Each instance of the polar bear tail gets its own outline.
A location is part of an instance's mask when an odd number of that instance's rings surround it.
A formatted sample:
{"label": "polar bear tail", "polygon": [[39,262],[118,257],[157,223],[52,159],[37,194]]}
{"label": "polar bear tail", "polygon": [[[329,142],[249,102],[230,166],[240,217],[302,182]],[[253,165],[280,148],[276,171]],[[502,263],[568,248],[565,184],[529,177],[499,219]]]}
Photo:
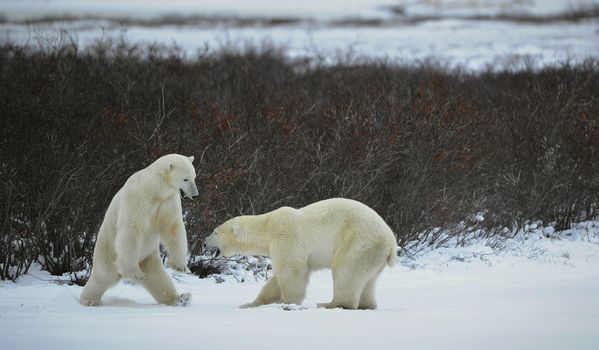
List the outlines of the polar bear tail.
{"label": "polar bear tail", "polygon": [[396,257],[396,249],[394,246],[392,249],[391,247],[389,254],[387,258],[387,264],[389,268],[393,267],[395,265]]}

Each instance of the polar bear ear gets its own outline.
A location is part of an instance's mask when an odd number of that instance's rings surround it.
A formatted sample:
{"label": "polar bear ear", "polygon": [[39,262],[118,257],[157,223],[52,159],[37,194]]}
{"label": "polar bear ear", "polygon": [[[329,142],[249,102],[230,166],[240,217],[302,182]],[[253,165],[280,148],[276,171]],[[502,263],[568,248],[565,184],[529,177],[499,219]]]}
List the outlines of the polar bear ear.
{"label": "polar bear ear", "polygon": [[231,227],[234,235],[239,242],[244,243],[248,243],[249,241],[249,235],[245,230],[244,228],[238,225],[232,225]]}
{"label": "polar bear ear", "polygon": [[189,159],[192,164],[194,160],[194,156],[191,156],[187,158]]}

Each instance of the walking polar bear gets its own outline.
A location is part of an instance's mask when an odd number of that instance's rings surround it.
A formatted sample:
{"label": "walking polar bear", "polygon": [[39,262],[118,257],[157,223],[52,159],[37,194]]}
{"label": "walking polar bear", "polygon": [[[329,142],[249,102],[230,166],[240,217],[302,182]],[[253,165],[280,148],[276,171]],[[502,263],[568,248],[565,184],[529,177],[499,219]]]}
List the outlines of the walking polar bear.
{"label": "walking polar bear", "polygon": [[268,256],[272,259],[273,274],[254,301],[240,307],[245,308],[280,302],[290,304],[301,304],[304,298],[311,271],[326,268],[332,268],[334,288],[333,300],[329,303],[319,304],[318,307],[356,309],[375,309],[377,305],[375,297],[375,285],[379,275],[386,265],[391,267],[395,262],[397,242],[392,231],[384,221],[374,210],[359,202],[347,199],[335,198],[317,202],[299,209],[284,207],[261,215],[236,217],[219,226],[206,240],[206,249],[218,249],[222,255],[227,256],[239,254]]}
{"label": "walking polar bear", "polygon": [[160,255],[159,246],[161,241],[169,254],[168,265],[178,271],[190,272],[186,266],[187,240],[182,214],[180,192],[190,199],[197,197],[198,191],[194,181],[196,176],[192,163],[194,158],[170,153],[160,158],[146,168],[132,175],[114,197],[108,208],[98,234],[93,257],[93,265],[90,278],[83,290],[80,299],[81,304],[88,306],[100,306],[102,294],[121,279],[126,279],[139,282],[148,290],[157,302],[169,305],[186,305],[190,299],[190,294],[178,294],[169,276],[164,270]]}

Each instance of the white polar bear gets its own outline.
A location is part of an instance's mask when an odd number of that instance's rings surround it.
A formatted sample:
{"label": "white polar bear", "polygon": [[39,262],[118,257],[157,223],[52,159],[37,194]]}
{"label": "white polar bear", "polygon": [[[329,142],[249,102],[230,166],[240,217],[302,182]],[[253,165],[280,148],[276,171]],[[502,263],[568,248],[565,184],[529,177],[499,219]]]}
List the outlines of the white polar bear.
{"label": "white polar bear", "polygon": [[240,306],[244,308],[279,302],[290,304],[301,304],[304,298],[311,271],[331,267],[334,284],[334,294],[332,302],[318,305],[318,307],[356,309],[375,309],[377,305],[374,291],[377,278],[386,265],[391,267],[395,262],[397,242],[393,232],[379,215],[372,209],[357,201],[339,198],[334,198],[317,202],[299,209],[284,207],[261,215],[236,217],[219,226],[206,240],[206,249],[217,249],[225,256],[240,254],[269,256],[272,260],[273,275],[253,302]]}
{"label": "white polar bear", "polygon": [[187,240],[182,214],[180,192],[190,199],[197,197],[198,191],[194,181],[196,176],[192,163],[194,158],[170,153],[160,158],[147,167],[130,176],[124,185],[113,198],[108,208],[98,234],[94,252],[91,275],[81,294],[80,301],[83,305],[90,306],[100,305],[102,294],[122,278],[141,282],[157,301],[169,305],[186,305],[190,299],[190,294],[178,294],[169,276],[164,270],[159,251],[160,241],[165,247],[169,256],[168,265],[178,271],[190,272],[186,266]]}

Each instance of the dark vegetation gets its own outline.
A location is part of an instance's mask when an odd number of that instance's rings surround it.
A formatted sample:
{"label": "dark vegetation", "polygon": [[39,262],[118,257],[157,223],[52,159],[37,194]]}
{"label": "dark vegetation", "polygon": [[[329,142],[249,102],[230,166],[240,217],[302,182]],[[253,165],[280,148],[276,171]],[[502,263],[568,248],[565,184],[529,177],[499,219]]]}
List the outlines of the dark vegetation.
{"label": "dark vegetation", "polygon": [[[594,61],[539,70],[488,72],[474,75],[444,70],[433,65],[399,66],[382,62],[354,62],[325,65],[312,61],[290,61],[273,48],[205,54],[193,59],[184,58],[176,49],[141,48],[104,42],[84,51],[70,44],[39,51],[9,44],[0,47],[0,279],[14,279],[36,261],[54,275],[79,271],[90,267],[95,237],[110,199],[132,173],[145,167],[161,155],[173,152],[196,156],[197,180],[200,196],[195,202],[183,201],[192,257],[200,256],[203,238],[222,222],[240,214],[263,213],[284,205],[298,207],[329,197],[350,197],[370,205],[388,222],[402,243],[423,238],[436,245],[438,228],[451,229],[461,222],[481,228],[486,236],[501,234],[504,227],[515,228],[533,218],[565,229],[573,221],[594,218],[599,197],[599,63]],[[483,223],[468,219],[480,211],[486,215]],[[200,272],[210,267],[192,266]]]}

